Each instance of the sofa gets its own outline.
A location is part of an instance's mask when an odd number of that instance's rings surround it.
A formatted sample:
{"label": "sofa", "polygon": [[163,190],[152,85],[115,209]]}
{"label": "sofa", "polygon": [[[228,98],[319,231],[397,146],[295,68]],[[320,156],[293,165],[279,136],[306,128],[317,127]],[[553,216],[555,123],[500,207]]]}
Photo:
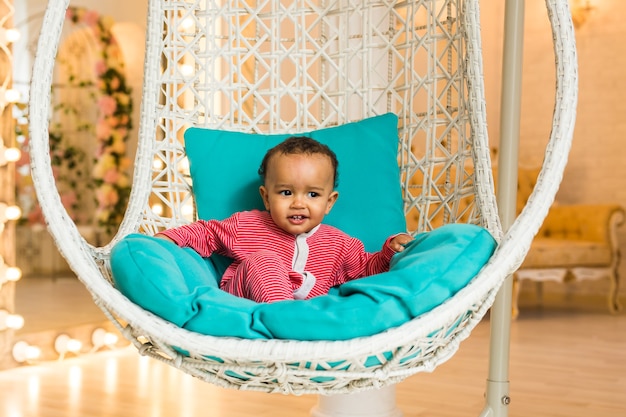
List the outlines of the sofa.
{"label": "sofa", "polygon": [[[553,204],[542,226],[538,232],[524,261],[514,275],[513,308],[514,317],[518,316],[518,299],[521,281],[537,281],[540,296],[543,283],[549,281],[565,284],[577,281],[601,279],[609,279],[608,307],[612,313],[620,310],[618,298],[619,281],[618,270],[620,256],[617,229],[624,222],[625,211],[619,204],[560,204],[558,202]],[[410,231],[426,224],[435,227],[450,221],[466,222],[472,213],[466,209],[465,201],[461,201],[455,206],[457,211],[438,205],[432,205],[428,216],[414,209],[407,214],[407,222]],[[521,167],[518,170],[517,213],[520,213],[535,186],[540,169]],[[422,180],[417,176],[410,181],[418,187]],[[471,174],[471,169],[464,169],[463,178]],[[451,169],[450,178],[455,178],[457,172]],[[494,177],[497,184],[497,169],[494,167]]]}

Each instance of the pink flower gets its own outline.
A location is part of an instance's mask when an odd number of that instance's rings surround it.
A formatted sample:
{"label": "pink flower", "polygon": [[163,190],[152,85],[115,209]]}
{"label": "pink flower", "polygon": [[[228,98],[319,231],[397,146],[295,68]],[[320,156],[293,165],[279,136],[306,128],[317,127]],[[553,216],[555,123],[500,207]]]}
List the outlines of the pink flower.
{"label": "pink flower", "polygon": [[113,168],[106,171],[104,175],[103,180],[105,183],[111,184],[115,184],[118,180],[120,176],[119,171],[118,173],[117,169]]}
{"label": "pink flower", "polygon": [[95,154],[96,158],[99,158],[103,156],[104,154],[105,147],[103,143],[99,143],[96,149]]}
{"label": "pink flower", "polygon": [[100,77],[101,76],[106,72],[107,68],[107,66],[104,60],[98,60],[95,65],[95,69],[96,75]]}
{"label": "pink flower", "polygon": [[120,86],[120,81],[118,77],[113,77],[110,82],[110,85],[113,90],[117,90]]}
{"label": "pink flower", "polygon": [[98,122],[96,126],[96,137],[101,140],[105,140],[107,139],[111,136],[112,132],[112,128],[106,120],[101,118]]}
{"label": "pink flower", "polygon": [[104,95],[98,99],[98,103],[97,104],[102,114],[106,116],[110,116],[114,113],[117,108],[117,104],[116,100],[112,97],[107,95]]}
{"label": "pink flower", "polygon": [[109,207],[115,205],[118,201],[119,197],[115,189],[111,185],[105,184],[96,190],[96,198],[98,202],[100,207]]}
{"label": "pink flower", "polygon": [[84,15],[83,17],[83,21],[86,25],[91,26],[95,26],[97,23],[99,19],[99,13],[93,10],[87,10]]}
{"label": "pink flower", "polygon": [[77,202],[77,197],[75,192],[73,191],[68,191],[70,192],[63,193],[61,196],[61,201],[66,210],[70,211],[70,210]]}

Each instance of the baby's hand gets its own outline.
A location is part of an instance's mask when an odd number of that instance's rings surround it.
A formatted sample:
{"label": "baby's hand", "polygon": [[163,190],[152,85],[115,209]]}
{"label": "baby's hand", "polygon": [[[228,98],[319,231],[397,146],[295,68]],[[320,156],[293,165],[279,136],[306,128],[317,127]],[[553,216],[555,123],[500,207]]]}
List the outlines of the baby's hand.
{"label": "baby's hand", "polygon": [[390,247],[396,252],[401,252],[406,248],[403,246],[413,240],[412,236],[408,234],[400,234],[396,236],[390,241]]}

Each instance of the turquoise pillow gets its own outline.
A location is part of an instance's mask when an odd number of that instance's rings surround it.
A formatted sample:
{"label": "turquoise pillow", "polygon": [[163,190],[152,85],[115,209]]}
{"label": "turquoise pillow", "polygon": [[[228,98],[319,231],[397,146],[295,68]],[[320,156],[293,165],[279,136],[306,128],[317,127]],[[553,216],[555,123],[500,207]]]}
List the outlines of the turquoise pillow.
{"label": "turquoise pillow", "polygon": [[349,282],[333,290],[331,294],[303,301],[286,301],[264,304],[233,296],[217,288],[216,280],[221,274],[211,262],[198,256],[193,250],[182,248],[168,241],[138,234],[129,235],[116,244],[111,253],[112,276],[116,287],[133,302],[180,327],[203,334],[253,339],[342,340],[371,335],[402,324],[444,302],[469,282],[489,259],[495,247],[495,241],[485,229],[473,225],[453,224],[419,235],[400,253],[394,255],[388,272]]}
{"label": "turquoise pillow", "polygon": [[331,212],[324,221],[361,240],[369,252],[378,251],[388,236],[406,231],[399,171],[397,162],[398,142],[398,116],[389,113],[352,123],[313,131],[294,134],[267,135],[198,128],[188,128],[184,135],[186,151],[189,161],[199,219],[223,219],[238,211],[264,208],[258,189],[262,183],[257,170],[266,151],[290,136],[307,136],[327,145],[335,152],[339,161],[339,183],[337,189],[339,197]]}

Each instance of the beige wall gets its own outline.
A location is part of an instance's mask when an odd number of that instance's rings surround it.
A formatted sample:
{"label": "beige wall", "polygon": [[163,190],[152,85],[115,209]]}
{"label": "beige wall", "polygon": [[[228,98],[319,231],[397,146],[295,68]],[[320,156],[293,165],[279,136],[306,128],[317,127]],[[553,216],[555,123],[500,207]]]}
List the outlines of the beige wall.
{"label": "beige wall", "polygon": [[[626,103],[623,99],[626,89],[626,81],[622,77],[626,63],[626,48],[621,40],[626,34],[623,17],[626,12],[626,3],[621,0],[593,0],[595,6],[582,26],[576,30],[579,68],[579,98],[573,146],[557,200],[559,204],[580,203],[618,203],[626,207],[626,153],[622,138],[626,133]],[[521,133],[519,164],[535,166],[541,163],[544,149],[549,133],[554,102],[554,64],[550,30],[543,1],[526,1],[525,22]],[[487,101],[489,114],[489,126],[492,143],[497,143],[498,137],[502,28],[504,0],[481,0]],[[573,292],[606,293],[608,282],[596,282],[569,288]],[[626,225],[619,230],[620,250],[626,255]],[[626,278],[626,261],[620,264],[620,275]],[[621,295],[626,295],[626,285],[622,285]]]}

